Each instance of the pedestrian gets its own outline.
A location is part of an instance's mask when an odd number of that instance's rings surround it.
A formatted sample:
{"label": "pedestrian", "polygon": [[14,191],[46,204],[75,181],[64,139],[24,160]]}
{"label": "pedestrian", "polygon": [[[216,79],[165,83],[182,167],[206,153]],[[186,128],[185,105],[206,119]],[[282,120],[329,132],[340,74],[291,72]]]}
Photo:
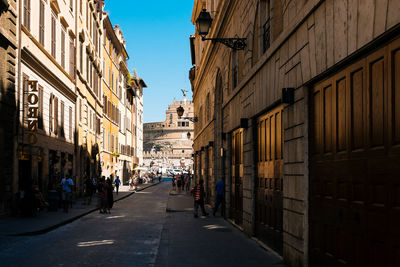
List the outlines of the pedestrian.
{"label": "pedestrian", "polygon": [[173,190],[176,190],[176,182],[175,175],[173,175],[172,180],[172,184]]}
{"label": "pedestrian", "polygon": [[220,204],[222,204],[221,213],[222,216],[224,212],[223,207],[225,206],[223,205],[224,201],[224,181],[221,179],[219,179],[216,184],[215,187],[216,196],[215,205],[213,211],[213,216],[215,217],[217,211]]}
{"label": "pedestrian", "polygon": [[106,191],[105,187],[104,182],[105,177],[103,176],[97,183],[97,193],[98,203],[99,213],[106,213]]}
{"label": "pedestrian", "polygon": [[182,182],[180,174],[177,174],[176,178],[177,180],[178,193],[182,192],[181,191]]}
{"label": "pedestrian", "polygon": [[93,193],[94,189],[93,182],[91,181],[93,180],[88,177],[86,177],[84,181],[84,190],[86,198],[85,201],[87,205],[90,205],[91,203]]}
{"label": "pedestrian", "polygon": [[132,177],[131,177],[128,182],[129,186],[129,187],[130,192],[133,188],[133,181]]}
{"label": "pedestrian", "polygon": [[204,202],[204,194],[205,196],[204,189],[204,185],[203,187],[204,181],[201,179],[200,178],[199,184],[195,185],[195,186],[192,191],[192,192],[194,199],[194,217],[197,218],[198,216],[198,210],[199,206],[200,206],[202,213],[203,216],[207,216],[209,214],[205,211]]}
{"label": "pedestrian", "polygon": [[68,178],[64,177],[61,182],[62,188],[62,196],[64,212],[68,212],[68,208],[72,199],[72,187],[74,184],[74,183],[70,176],[68,175],[67,174]]}
{"label": "pedestrian", "polygon": [[105,185],[106,193],[106,207],[109,214],[111,213],[110,210],[112,209],[114,200],[113,199],[113,188],[112,183],[110,178],[108,178],[106,182],[106,187]]}
{"label": "pedestrian", "polygon": [[186,187],[186,192],[189,192],[191,184],[191,175],[189,174],[186,176],[187,180],[185,181]]}
{"label": "pedestrian", "polygon": [[118,175],[115,181],[116,194],[118,195],[119,189],[120,184],[121,182],[119,178],[119,177]]}
{"label": "pedestrian", "polygon": [[186,174],[182,174],[181,179],[181,186],[183,192],[185,189],[185,184]]}

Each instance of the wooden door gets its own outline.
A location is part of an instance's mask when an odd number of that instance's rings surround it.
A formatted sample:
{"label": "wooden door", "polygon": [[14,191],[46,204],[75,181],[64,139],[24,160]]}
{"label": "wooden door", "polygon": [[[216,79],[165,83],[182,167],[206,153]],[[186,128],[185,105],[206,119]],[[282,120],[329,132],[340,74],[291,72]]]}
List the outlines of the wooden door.
{"label": "wooden door", "polygon": [[205,186],[206,194],[206,203],[210,204],[214,203],[213,200],[214,183],[213,174],[213,147],[208,147],[207,151],[208,155],[208,169],[206,170],[207,172],[207,181]]}
{"label": "wooden door", "polygon": [[400,266],[400,190],[400,41],[397,40],[341,71],[337,74],[316,85],[311,96],[310,167],[310,266]]}
{"label": "wooden door", "polygon": [[231,190],[231,194],[230,215],[237,225],[242,225],[243,211],[243,158],[243,129],[239,129],[232,133],[232,167]]}
{"label": "wooden door", "polygon": [[258,173],[255,185],[256,198],[255,227],[255,231],[256,237],[275,249],[277,252],[282,253],[283,241],[282,225],[283,215],[283,126],[282,117],[283,107],[279,107],[260,117],[257,122],[257,159]]}

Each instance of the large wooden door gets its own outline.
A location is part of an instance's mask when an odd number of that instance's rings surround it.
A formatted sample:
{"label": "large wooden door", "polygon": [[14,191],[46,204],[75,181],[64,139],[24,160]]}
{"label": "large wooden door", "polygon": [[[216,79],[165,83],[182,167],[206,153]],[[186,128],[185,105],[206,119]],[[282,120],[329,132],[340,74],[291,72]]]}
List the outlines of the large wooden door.
{"label": "large wooden door", "polygon": [[283,241],[282,227],[283,213],[283,154],[282,149],[283,139],[282,106],[258,118],[257,125],[257,158],[258,174],[255,185],[256,198],[255,227],[255,231],[256,237],[275,249],[277,252],[282,253]]}
{"label": "large wooden door", "polygon": [[207,179],[205,188],[206,192],[206,203],[210,204],[214,203],[213,198],[214,185],[213,166],[213,154],[214,154],[212,145],[207,149],[208,157],[208,169],[206,170],[207,174]]}
{"label": "large wooden door", "polygon": [[230,217],[234,220],[237,225],[242,225],[243,211],[243,149],[243,129],[239,129],[232,133],[232,167],[231,190]]}
{"label": "large wooden door", "polygon": [[400,93],[400,41],[397,40],[350,66],[334,76],[316,85],[311,96],[310,167],[310,266],[400,266]]}

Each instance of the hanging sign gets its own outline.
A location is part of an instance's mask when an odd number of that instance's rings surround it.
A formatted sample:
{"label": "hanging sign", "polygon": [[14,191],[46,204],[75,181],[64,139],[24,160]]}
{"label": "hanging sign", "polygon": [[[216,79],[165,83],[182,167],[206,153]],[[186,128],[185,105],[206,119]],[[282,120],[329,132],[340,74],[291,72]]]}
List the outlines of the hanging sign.
{"label": "hanging sign", "polygon": [[28,81],[28,85],[29,89],[28,93],[27,102],[26,104],[28,105],[27,112],[28,132],[27,136],[27,140],[29,144],[36,144],[38,140],[37,135],[39,109],[38,104],[39,100],[37,84],[39,82],[35,81],[31,80],[32,81]]}

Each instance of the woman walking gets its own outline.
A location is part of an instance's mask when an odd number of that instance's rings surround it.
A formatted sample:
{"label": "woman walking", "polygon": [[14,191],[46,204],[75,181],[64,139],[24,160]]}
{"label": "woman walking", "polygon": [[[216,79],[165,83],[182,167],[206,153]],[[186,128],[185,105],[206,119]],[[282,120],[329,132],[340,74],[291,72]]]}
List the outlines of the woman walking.
{"label": "woman walking", "polygon": [[114,203],[113,196],[113,188],[112,183],[110,178],[107,178],[106,185],[106,192],[107,200],[106,202],[107,210],[109,214],[111,213],[110,211],[113,206],[113,201]]}

